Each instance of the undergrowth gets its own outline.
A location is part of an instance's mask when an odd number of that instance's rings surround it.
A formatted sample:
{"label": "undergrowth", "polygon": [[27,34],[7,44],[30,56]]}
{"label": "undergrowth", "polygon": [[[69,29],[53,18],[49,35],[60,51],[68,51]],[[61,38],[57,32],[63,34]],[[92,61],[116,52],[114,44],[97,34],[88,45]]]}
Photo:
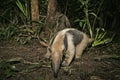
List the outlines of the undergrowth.
{"label": "undergrowth", "polygon": [[40,39],[40,34],[42,31],[43,25],[41,22],[35,31],[29,26],[31,25],[15,25],[11,24],[5,25],[0,25],[0,41],[5,40],[12,41],[16,41],[22,44],[26,44],[27,43],[33,39],[41,40]]}

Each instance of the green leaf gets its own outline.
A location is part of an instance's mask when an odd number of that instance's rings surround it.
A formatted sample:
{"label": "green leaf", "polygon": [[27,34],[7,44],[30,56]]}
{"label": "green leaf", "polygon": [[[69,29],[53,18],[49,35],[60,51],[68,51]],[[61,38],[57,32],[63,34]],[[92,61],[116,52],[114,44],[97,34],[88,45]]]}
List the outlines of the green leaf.
{"label": "green leaf", "polygon": [[98,17],[97,16],[95,13],[91,12],[92,13],[88,13],[94,16],[94,17]]}
{"label": "green leaf", "polygon": [[81,0],[78,1],[81,2],[82,5],[85,5],[85,1]]}
{"label": "green leaf", "polygon": [[23,6],[19,0],[17,0],[16,3],[19,8],[22,12],[23,13],[24,13],[24,9]]}
{"label": "green leaf", "polygon": [[84,23],[80,21],[79,24],[80,27],[82,27]]}
{"label": "green leaf", "polygon": [[30,14],[28,9],[29,7],[27,2],[24,3],[26,4],[23,4],[18,0],[16,2],[16,4],[25,17],[29,18],[29,14]]}
{"label": "green leaf", "polygon": [[77,19],[73,22],[80,22],[80,19]]}
{"label": "green leaf", "polygon": [[96,46],[109,43],[110,42],[111,42],[114,36],[114,33],[113,36],[110,38],[105,38],[107,33],[104,28],[96,28],[96,34],[95,39],[92,45],[93,47]]}

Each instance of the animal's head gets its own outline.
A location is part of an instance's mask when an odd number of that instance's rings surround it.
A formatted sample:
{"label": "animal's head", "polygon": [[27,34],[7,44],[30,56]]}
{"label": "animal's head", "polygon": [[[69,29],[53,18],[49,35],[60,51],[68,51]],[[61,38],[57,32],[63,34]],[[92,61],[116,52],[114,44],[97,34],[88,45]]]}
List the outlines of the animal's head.
{"label": "animal's head", "polygon": [[49,51],[51,53],[50,57],[51,61],[51,65],[54,75],[54,77],[57,77],[61,64],[63,55],[63,52],[61,51],[52,51],[50,48]]}

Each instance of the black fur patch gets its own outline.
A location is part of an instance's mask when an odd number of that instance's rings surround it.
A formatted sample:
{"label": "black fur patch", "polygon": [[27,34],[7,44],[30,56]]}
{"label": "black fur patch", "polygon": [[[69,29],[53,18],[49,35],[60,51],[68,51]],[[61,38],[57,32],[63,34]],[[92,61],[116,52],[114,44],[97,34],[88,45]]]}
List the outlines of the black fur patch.
{"label": "black fur patch", "polygon": [[69,30],[68,33],[72,35],[73,35],[73,41],[75,46],[81,42],[83,38],[83,35],[81,31],[77,30]]}
{"label": "black fur patch", "polygon": [[64,40],[65,50],[69,49],[68,48],[68,42],[66,34],[65,35]]}

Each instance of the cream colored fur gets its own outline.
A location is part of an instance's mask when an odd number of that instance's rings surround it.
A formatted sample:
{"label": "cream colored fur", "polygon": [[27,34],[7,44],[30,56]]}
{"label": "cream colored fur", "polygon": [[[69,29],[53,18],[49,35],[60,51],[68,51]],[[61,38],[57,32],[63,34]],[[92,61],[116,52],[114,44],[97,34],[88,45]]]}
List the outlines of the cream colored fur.
{"label": "cream colored fur", "polygon": [[[74,42],[73,37],[75,35],[73,35],[69,33],[66,32],[70,30],[76,30],[73,28],[68,28],[66,29],[65,29],[61,31],[59,31],[55,38],[53,39],[55,40],[51,40],[47,50],[47,54],[44,56],[47,58],[51,58],[52,62],[52,65],[54,69],[53,70],[55,75],[56,73],[57,75],[61,62],[63,66],[69,66],[75,55],[76,60],[78,58],[81,58],[81,56],[84,50],[90,42],[94,41],[88,37],[85,33],[81,32],[80,35],[81,33],[83,37],[81,42],[75,46],[73,40]],[[67,49],[64,54],[64,52],[63,52],[65,49],[64,38],[66,34],[68,47]],[[63,55],[65,54],[65,58],[63,62],[62,58],[63,60]]]}

